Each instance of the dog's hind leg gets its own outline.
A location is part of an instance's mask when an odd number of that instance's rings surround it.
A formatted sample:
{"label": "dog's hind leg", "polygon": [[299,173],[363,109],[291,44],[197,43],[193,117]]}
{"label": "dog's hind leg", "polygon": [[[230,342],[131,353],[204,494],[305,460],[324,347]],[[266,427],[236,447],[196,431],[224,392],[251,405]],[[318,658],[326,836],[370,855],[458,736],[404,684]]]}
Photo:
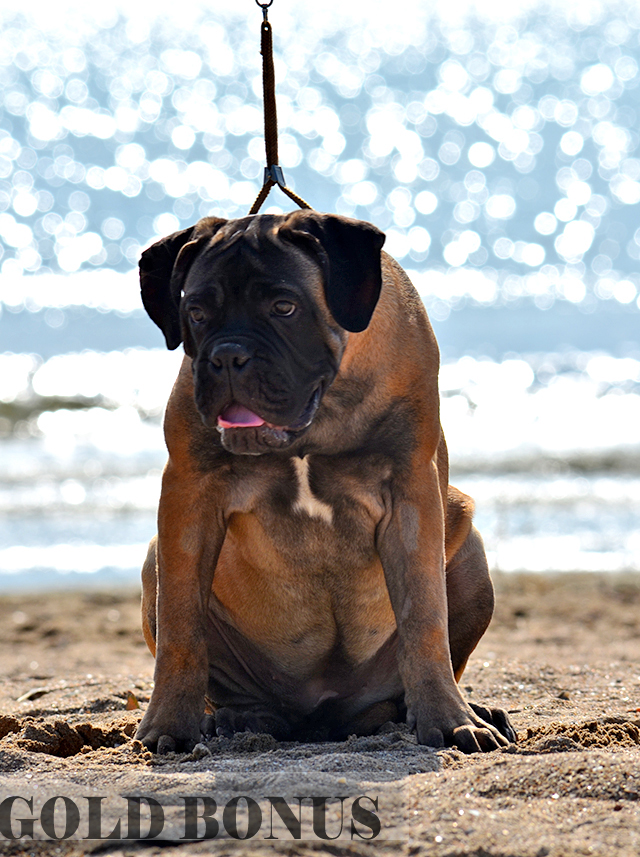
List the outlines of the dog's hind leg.
{"label": "dog's hind leg", "polygon": [[[486,630],[492,617],[494,605],[494,594],[482,540],[478,532],[472,527],[458,552],[452,557],[447,566],[448,630],[452,663],[456,680],[460,680],[468,659]],[[473,711],[486,722],[492,725],[509,741],[516,742],[517,736],[506,712],[498,708],[489,708],[469,702]]]}
{"label": "dog's hind leg", "polygon": [[141,607],[142,619],[142,628],[144,637],[149,649],[154,657],[156,652],[156,610],[157,588],[157,536],[154,536],[150,542],[147,554],[142,570],[142,603]]}
{"label": "dog's hind leg", "polygon": [[446,568],[446,576],[448,611],[448,628],[451,656],[455,679],[459,681],[468,659],[488,627],[493,613],[494,603],[494,593],[482,540],[478,532],[472,527],[461,547],[449,561]]}

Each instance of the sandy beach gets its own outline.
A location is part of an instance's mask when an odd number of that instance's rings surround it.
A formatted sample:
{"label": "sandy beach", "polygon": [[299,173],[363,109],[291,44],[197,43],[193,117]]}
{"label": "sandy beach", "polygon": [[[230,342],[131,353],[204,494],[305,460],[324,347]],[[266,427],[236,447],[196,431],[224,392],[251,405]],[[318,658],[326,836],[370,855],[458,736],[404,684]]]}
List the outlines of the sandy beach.
{"label": "sandy beach", "polygon": [[[372,837],[377,848],[400,854],[550,857],[572,855],[635,855],[640,854],[640,580],[633,576],[566,573],[558,576],[506,575],[496,577],[497,611],[491,627],[472,658],[461,682],[471,700],[507,707],[519,736],[518,745],[489,754],[466,757],[457,751],[421,748],[403,727],[389,725],[381,735],[333,744],[279,744],[269,737],[244,735],[213,741],[188,755],[153,756],[131,738],[152,690],[153,663],[140,634],[137,591],[47,593],[0,598],[1,680],[0,798],[15,795],[34,800],[31,810],[22,801],[12,809],[13,835],[19,834],[20,818],[34,817],[34,838],[49,840],[42,826],[42,808],[52,796],[64,796],[79,809],[78,829],[65,841],[33,841],[29,836],[3,845],[6,853],[78,854],[96,850],[125,855],[140,850],[243,855],[271,851],[291,855],[325,852],[337,855],[364,854]],[[164,809],[161,842],[80,840],[89,834],[88,797],[103,797],[100,835],[107,836],[121,818],[120,836],[127,837],[128,796],[154,796]],[[185,796],[210,796],[217,802],[217,841],[184,841]],[[237,796],[252,796],[260,808],[262,824],[252,836],[237,843],[223,809]],[[310,798],[303,805],[299,842],[268,801],[278,795],[299,812],[296,796]],[[311,796],[345,799],[329,802],[318,833],[312,822]],[[63,837],[74,816],[59,797],[54,831]],[[360,801],[371,812],[361,824],[352,805],[361,794],[378,803]],[[249,834],[241,800],[236,820],[238,838]],[[151,824],[142,798],[142,836]],[[202,820],[195,835],[205,835]]]}

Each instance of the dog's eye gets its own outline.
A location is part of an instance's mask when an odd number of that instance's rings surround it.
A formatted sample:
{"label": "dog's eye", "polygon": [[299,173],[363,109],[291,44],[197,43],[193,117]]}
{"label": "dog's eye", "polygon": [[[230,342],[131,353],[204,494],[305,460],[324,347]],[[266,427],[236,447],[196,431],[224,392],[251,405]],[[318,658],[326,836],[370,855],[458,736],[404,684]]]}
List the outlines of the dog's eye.
{"label": "dog's eye", "polygon": [[273,304],[272,309],[273,313],[279,316],[290,316],[295,312],[296,308],[296,304],[290,301],[286,300],[278,300]]}
{"label": "dog's eye", "polygon": [[189,318],[195,323],[202,323],[205,319],[205,314],[201,309],[197,307],[193,307],[188,310]]}

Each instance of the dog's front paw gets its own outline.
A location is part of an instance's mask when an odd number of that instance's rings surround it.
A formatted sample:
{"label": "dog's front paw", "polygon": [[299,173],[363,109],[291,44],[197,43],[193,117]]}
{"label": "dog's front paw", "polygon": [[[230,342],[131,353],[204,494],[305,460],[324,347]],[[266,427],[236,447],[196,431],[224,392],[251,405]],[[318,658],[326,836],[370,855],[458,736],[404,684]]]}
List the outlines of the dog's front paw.
{"label": "dog's front paw", "polygon": [[[462,702],[447,712],[435,707],[420,710],[408,709],[407,722],[416,732],[418,743],[436,748],[454,747],[465,753],[489,752],[507,745],[516,738],[507,718],[506,723],[510,732],[504,735],[491,718],[491,712],[479,706],[470,707]],[[486,712],[488,720],[481,715]]]}
{"label": "dog's front paw", "polygon": [[517,734],[505,710],[500,708],[493,708],[489,709],[484,706],[469,702],[468,704],[472,711],[485,722],[496,728],[501,735],[511,743],[517,743]]}
{"label": "dog's front paw", "polygon": [[200,713],[191,716],[182,711],[176,713],[168,706],[154,706],[152,701],[136,732],[135,738],[140,741],[150,750],[159,754],[165,754],[171,752],[188,753],[201,740],[200,727]]}

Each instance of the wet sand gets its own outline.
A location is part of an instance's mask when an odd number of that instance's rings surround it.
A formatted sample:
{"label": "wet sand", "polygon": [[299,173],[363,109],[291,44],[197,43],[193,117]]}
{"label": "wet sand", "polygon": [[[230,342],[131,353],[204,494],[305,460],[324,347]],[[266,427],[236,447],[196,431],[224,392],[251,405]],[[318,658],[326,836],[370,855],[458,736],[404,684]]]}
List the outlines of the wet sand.
{"label": "wet sand", "polygon": [[[138,592],[129,591],[39,594],[0,597],[1,681],[0,796],[34,797],[35,836],[46,841],[39,812],[50,796],[64,795],[80,809],[79,829],[68,840],[35,842],[28,838],[2,845],[7,853],[79,854],[98,850],[116,854],[149,851],[246,855],[262,853],[347,855],[370,853],[371,814],[351,832],[354,799],[361,794],[378,800],[378,806],[362,801],[381,823],[374,847],[396,854],[543,857],[573,855],[639,855],[640,849],[640,577],[566,573],[558,576],[507,575],[496,578],[497,604],[495,619],[471,660],[461,682],[470,700],[507,707],[520,739],[517,745],[491,754],[466,757],[457,751],[422,749],[405,729],[390,725],[382,735],[334,744],[279,743],[266,736],[238,736],[233,740],[218,739],[188,755],[153,756],[131,738],[152,690],[153,663],[140,632]],[[78,841],[88,834],[88,796],[103,796],[101,834],[106,836],[121,818],[121,836],[128,836],[126,795],[154,796],[164,808],[163,842]],[[303,804],[300,842],[272,810],[268,797],[281,796],[298,811],[295,796],[345,797],[344,803],[330,801],[319,834],[339,836],[334,842],[323,841],[314,830],[310,799]],[[217,841],[177,842],[184,834],[184,795],[216,799]],[[223,820],[223,808],[237,795],[252,796],[261,808],[262,825],[252,838],[236,843]],[[13,832],[30,812],[23,803],[13,810]],[[54,829],[63,836],[66,817],[63,812]],[[142,708],[126,710],[132,696]],[[150,826],[143,810],[141,833]],[[203,836],[205,822],[200,822],[195,834]],[[245,835],[240,811],[238,835]],[[273,839],[267,840],[273,815]]]}

